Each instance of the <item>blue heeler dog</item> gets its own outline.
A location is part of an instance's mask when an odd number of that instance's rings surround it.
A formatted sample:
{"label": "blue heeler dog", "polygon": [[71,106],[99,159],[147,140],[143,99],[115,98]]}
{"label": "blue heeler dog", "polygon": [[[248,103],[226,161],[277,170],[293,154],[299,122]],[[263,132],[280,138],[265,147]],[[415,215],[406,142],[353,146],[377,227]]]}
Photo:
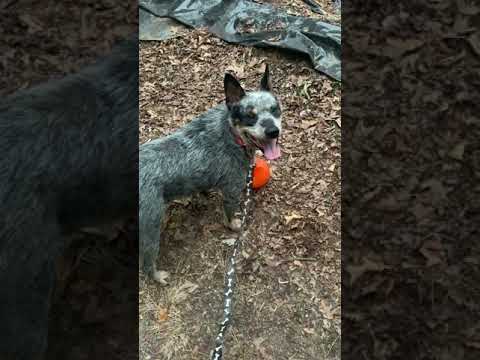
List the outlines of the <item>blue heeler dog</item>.
{"label": "blue heeler dog", "polygon": [[225,102],[211,109],[170,135],[141,145],[140,150],[139,210],[140,262],[143,266],[144,273],[161,283],[165,284],[168,273],[156,269],[156,262],[159,251],[161,222],[169,202],[173,199],[213,189],[222,191],[223,196],[226,225],[233,230],[239,230],[240,221],[235,216],[246,180],[250,160],[257,148],[263,151],[265,157],[270,160],[280,157],[280,149],[278,141],[281,131],[281,110],[279,100],[272,94],[269,72],[267,65],[258,91],[245,92],[238,81],[231,74],[226,74],[224,80]]}

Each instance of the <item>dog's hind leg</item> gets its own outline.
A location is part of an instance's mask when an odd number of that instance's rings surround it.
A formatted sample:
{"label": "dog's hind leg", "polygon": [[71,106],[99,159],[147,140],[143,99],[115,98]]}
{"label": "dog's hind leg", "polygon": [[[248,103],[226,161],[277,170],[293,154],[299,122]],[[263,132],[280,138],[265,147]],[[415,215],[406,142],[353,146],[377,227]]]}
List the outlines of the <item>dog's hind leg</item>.
{"label": "dog's hind leg", "polygon": [[160,248],[160,242],[161,222],[165,211],[166,205],[163,196],[163,190],[154,186],[142,186],[140,190],[139,215],[139,221],[140,257],[141,255],[140,263],[143,263],[143,270],[145,274],[162,284],[166,284],[166,280],[168,273],[156,269],[156,261],[158,257]]}

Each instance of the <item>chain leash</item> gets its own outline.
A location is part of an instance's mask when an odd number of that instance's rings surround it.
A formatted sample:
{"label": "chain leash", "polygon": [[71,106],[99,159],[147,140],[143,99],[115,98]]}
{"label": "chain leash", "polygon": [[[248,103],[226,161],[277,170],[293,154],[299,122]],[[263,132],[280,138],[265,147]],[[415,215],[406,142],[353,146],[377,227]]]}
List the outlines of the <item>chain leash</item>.
{"label": "chain leash", "polygon": [[232,321],[232,306],[234,291],[236,283],[236,265],[237,257],[240,251],[241,243],[245,236],[245,226],[247,215],[248,207],[251,200],[252,192],[253,170],[255,166],[255,158],[253,155],[250,162],[247,178],[246,195],[243,205],[239,235],[237,236],[233,245],[233,251],[227,263],[227,270],[225,280],[223,310],[223,319],[220,325],[215,342],[215,347],[211,359],[214,360],[223,360],[224,343],[226,332]]}

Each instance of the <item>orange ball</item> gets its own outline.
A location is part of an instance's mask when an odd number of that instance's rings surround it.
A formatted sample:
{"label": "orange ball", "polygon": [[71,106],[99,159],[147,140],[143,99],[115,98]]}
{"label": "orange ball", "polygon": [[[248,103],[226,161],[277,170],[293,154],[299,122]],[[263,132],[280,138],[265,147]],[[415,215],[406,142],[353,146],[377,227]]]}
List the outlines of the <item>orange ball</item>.
{"label": "orange ball", "polygon": [[268,163],[263,159],[258,157],[256,157],[255,163],[255,167],[253,171],[252,187],[256,190],[266,185],[268,182],[270,178],[270,171]]}

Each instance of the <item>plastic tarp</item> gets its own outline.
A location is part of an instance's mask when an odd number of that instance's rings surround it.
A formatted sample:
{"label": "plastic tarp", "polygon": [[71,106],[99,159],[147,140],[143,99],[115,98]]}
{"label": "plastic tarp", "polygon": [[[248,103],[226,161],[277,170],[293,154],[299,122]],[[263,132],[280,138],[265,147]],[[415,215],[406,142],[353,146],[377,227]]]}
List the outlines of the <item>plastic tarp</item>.
{"label": "plastic tarp", "polygon": [[187,26],[195,28],[204,28],[227,42],[250,46],[267,47],[272,47],[299,52],[308,55],[314,68],[318,71],[340,81],[341,77],[341,30],[340,26],[305,17],[288,15],[279,8],[246,0],[140,0],[140,40],[160,40],[165,38],[165,29],[157,25],[162,23],[158,18],[169,18]]}

